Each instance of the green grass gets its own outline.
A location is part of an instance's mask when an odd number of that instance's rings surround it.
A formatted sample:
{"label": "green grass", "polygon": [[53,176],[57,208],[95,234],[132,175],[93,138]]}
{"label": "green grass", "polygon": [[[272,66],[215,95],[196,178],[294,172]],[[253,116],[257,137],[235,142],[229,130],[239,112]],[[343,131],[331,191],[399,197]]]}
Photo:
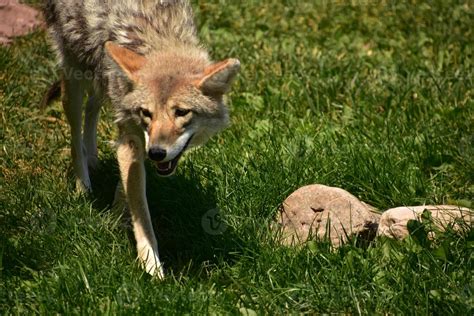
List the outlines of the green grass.
{"label": "green grass", "polygon": [[[210,49],[214,58],[239,57],[243,68],[229,98],[233,125],[202,148],[187,154],[174,178],[159,179],[149,165],[148,194],[167,276],[161,283],[145,275],[136,263],[133,243],[123,219],[110,208],[118,174],[111,141],[116,134],[111,112],[104,109],[100,126],[100,170],[93,177],[95,193],[91,196],[75,195],[69,155],[69,131],[58,101],[42,111],[37,107],[44,91],[57,75],[53,56],[42,31],[17,40],[10,48],[0,48],[1,155],[0,179],[0,313],[8,314],[40,313],[45,314],[236,314],[254,311],[259,314],[303,313],[400,314],[472,314],[474,308],[473,229],[441,234],[430,244],[412,237],[402,242],[379,240],[367,247],[356,247],[354,241],[332,252],[323,241],[298,249],[280,247],[269,227],[284,197],[302,185],[316,183],[341,187],[381,210],[392,207],[428,203],[455,203],[470,207],[474,198],[474,43],[474,7],[471,1],[442,0],[418,1],[340,1],[207,1],[194,2],[201,39]],[[220,236],[207,233],[201,226],[201,218],[217,207],[221,212],[227,228]]]}

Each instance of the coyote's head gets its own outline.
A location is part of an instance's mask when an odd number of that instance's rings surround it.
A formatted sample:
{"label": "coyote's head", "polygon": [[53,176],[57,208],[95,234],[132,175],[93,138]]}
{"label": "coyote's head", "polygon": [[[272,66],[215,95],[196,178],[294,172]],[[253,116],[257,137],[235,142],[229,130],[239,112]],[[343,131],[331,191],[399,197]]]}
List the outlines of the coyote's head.
{"label": "coyote's head", "polygon": [[230,86],[240,67],[240,62],[236,59],[229,59],[212,64],[208,63],[207,56],[197,53],[176,52],[172,51],[158,53],[145,57],[111,42],[106,42],[106,51],[129,79],[132,87],[120,103],[129,110],[130,116],[144,131],[146,143],[145,147],[149,157],[156,162],[158,173],[164,177],[174,173],[179,159],[186,149],[202,144],[214,134],[225,127],[228,123],[228,111],[223,101],[223,95],[229,90]]}

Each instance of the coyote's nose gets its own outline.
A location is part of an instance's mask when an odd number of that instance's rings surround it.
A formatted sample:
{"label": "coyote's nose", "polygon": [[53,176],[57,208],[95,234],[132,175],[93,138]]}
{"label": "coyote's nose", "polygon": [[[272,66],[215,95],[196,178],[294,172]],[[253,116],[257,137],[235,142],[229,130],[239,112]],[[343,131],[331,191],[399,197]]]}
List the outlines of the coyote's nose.
{"label": "coyote's nose", "polygon": [[166,150],[163,149],[159,147],[151,147],[148,152],[149,158],[155,161],[162,161],[166,156],[167,155]]}

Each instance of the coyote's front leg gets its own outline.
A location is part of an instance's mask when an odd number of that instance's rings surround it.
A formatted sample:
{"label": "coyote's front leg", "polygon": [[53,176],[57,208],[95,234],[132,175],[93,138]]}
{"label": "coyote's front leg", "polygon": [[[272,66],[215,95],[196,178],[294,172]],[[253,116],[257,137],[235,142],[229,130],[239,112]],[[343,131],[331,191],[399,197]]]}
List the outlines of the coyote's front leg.
{"label": "coyote's front leg", "polygon": [[158,276],[160,279],[164,277],[162,266],[159,259],[157,243],[152,225],[146,198],[146,177],[144,165],[144,150],[142,138],[136,134],[131,134],[127,133],[122,130],[117,150],[117,155],[124,193],[131,213],[133,228],[137,247],[138,257],[145,269],[147,273]]}

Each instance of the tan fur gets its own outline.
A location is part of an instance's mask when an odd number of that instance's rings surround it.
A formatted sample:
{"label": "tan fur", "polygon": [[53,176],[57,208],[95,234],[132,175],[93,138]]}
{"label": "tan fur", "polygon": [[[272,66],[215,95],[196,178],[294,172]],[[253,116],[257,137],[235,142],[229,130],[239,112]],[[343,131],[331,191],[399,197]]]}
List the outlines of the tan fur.
{"label": "tan fur", "polygon": [[[71,152],[78,188],[83,191],[90,190],[89,168],[97,165],[97,145],[96,138],[97,122],[101,104],[106,101],[111,103],[115,113],[120,135],[117,144],[117,158],[120,171],[122,193],[115,196],[123,196],[131,214],[138,258],[147,272],[160,278],[164,277],[163,268],[158,257],[158,247],[150,218],[145,186],[146,178],[144,163],[145,155],[156,161],[157,172],[165,176],[173,173],[183,152],[187,149],[204,143],[207,139],[227,125],[228,121],[228,110],[223,101],[223,96],[228,90],[241,65],[235,58],[216,63],[211,62],[206,51],[199,45],[189,3],[184,0],[82,0],[46,0],[45,16],[63,71],[63,105],[71,130]],[[88,95],[83,124],[82,119],[83,97]]]}

